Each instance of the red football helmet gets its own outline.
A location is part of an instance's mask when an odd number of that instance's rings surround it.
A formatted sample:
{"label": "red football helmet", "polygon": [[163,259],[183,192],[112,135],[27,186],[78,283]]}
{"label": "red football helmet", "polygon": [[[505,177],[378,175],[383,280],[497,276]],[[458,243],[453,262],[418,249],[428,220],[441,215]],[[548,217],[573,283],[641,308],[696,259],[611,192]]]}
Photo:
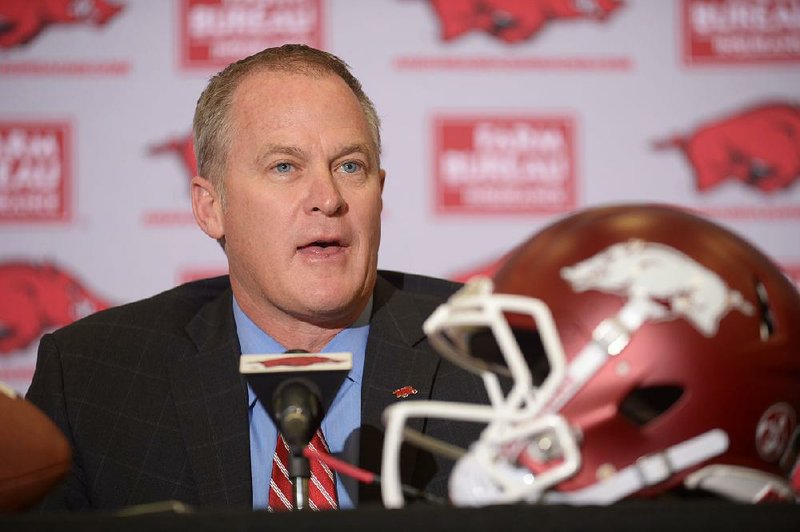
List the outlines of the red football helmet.
{"label": "red football helmet", "polygon": [[[424,327],[432,343],[446,358],[483,376],[491,401],[489,406],[420,401],[394,405],[386,411],[387,434],[383,464],[385,505],[402,506],[395,465],[404,422],[407,417],[442,417],[485,422],[487,426],[479,439],[458,459],[450,479],[450,499],[458,505],[530,502],[605,504],[630,496],[652,496],[678,487],[708,491],[738,501],[795,500],[790,478],[797,463],[800,401],[800,295],[791,281],[764,255],[735,234],[711,222],[678,209],[656,205],[629,205],[588,209],[553,224],[516,249],[492,281],[484,278],[471,281],[428,319]],[[510,391],[503,393],[498,375],[511,377]]]}

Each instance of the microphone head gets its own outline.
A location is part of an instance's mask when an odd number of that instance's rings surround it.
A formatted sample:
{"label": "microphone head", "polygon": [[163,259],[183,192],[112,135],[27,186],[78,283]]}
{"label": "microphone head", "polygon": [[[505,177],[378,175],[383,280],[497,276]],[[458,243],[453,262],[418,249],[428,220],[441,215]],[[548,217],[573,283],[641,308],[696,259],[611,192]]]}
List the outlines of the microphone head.
{"label": "microphone head", "polygon": [[311,382],[302,378],[291,378],[279,383],[272,396],[272,411],[274,412],[276,424],[289,446],[293,448],[297,446],[303,447],[310,441],[322,420],[319,388]]}
{"label": "microphone head", "polygon": [[309,442],[352,366],[352,354],[347,352],[331,353],[309,353],[293,350],[285,353],[275,354],[245,354],[240,357],[240,373],[244,375],[248,383],[271,418],[291,447],[298,446],[298,453]]}

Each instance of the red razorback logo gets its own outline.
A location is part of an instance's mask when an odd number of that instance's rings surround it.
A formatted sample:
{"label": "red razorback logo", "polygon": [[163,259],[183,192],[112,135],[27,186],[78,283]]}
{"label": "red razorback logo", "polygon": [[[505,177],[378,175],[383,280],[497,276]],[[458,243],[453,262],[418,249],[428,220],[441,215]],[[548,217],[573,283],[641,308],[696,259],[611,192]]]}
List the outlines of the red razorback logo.
{"label": "red razorback logo", "polygon": [[299,357],[295,356],[296,357],[288,357],[272,358],[268,360],[261,361],[261,364],[265,367],[276,367],[281,366],[300,367],[309,366],[321,363],[330,362],[339,362],[339,360],[326,357],[312,356]]}
{"label": "red razorback logo", "polygon": [[123,9],[123,5],[119,5],[103,0],[1,0],[0,5],[0,48],[10,48],[30,42],[46,27],[52,24],[71,24],[89,22],[99,25],[104,25],[119,12]]}
{"label": "red razorback logo", "polygon": [[399,399],[408,397],[412,395],[416,395],[418,392],[418,390],[409,385],[407,385],[393,391],[394,396]]}
{"label": "red razorback logo", "polygon": [[191,133],[183,136],[174,137],[166,141],[150,146],[149,151],[150,155],[158,155],[166,153],[170,153],[179,156],[182,162],[189,179],[197,175],[197,166],[193,143],[193,137]]}
{"label": "red razorback logo", "polygon": [[48,329],[63,326],[91,313],[109,307],[108,303],[88,291],[76,278],[57,267],[50,264],[37,265],[13,262],[0,264],[0,354],[5,355],[28,347]]}
{"label": "red razorback logo", "polygon": [[484,31],[508,43],[514,43],[528,39],[542,29],[547,23],[557,19],[574,19],[585,18],[597,20],[604,20],[615,10],[623,5],[623,0],[430,0],[440,21],[442,40],[451,40],[474,30]]}
{"label": "red razorback logo", "polygon": [[785,103],[767,103],[699,127],[690,135],[674,137],[654,143],[657,149],[680,148],[694,169],[697,187],[701,191],[706,191],[729,179],[737,180],[767,193],[786,188],[800,177],[800,107]]}

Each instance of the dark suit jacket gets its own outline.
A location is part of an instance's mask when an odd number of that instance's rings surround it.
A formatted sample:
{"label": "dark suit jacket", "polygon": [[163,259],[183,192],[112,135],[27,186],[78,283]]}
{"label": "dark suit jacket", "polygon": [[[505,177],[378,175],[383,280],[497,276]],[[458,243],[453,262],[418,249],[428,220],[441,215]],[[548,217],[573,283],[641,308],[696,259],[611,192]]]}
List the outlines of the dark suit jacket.
{"label": "dark suit jacket", "polygon": [[[246,384],[237,369],[240,350],[233,317],[230,286],[227,276],[186,284],[148,299],[98,313],[43,337],[28,398],[46,412],[66,434],[74,451],[72,470],[61,488],[53,493],[43,505],[44,510],[95,508],[109,509],[162,500],[179,500],[191,505],[252,507],[252,488]],[[458,287],[451,282],[393,272],[380,272],[376,283],[363,379],[360,465],[378,473],[380,465],[383,408],[397,400],[391,391],[409,384],[419,391],[411,398],[487,402],[486,394],[479,378],[448,363],[433,352],[422,333],[422,321]],[[405,481],[443,495],[451,463],[406,446],[401,467]],[[481,426],[448,421],[419,419],[410,426],[465,447],[477,438]],[[359,494],[361,506],[379,502],[379,488],[363,487]]]}

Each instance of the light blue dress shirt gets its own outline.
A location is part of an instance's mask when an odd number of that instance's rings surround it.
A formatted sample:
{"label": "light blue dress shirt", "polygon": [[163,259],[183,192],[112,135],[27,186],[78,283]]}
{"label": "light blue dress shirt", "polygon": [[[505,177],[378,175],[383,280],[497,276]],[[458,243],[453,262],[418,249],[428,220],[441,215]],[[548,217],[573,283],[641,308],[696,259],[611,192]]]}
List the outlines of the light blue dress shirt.
{"label": "light blue dress shirt", "polygon": [[[332,455],[357,465],[359,449],[357,433],[361,420],[361,387],[372,300],[362,314],[351,327],[341,331],[323,348],[322,352],[351,352],[353,356],[353,366],[340,388],[322,422],[322,430]],[[268,504],[269,484],[277,436],[277,429],[252,389],[248,386],[251,467],[253,483],[253,509],[265,509]],[[234,318],[242,354],[281,354],[296,346],[283,346],[257,327],[241,309],[234,298],[233,303]],[[358,491],[357,481],[336,474],[338,503],[341,509],[356,508]]]}

